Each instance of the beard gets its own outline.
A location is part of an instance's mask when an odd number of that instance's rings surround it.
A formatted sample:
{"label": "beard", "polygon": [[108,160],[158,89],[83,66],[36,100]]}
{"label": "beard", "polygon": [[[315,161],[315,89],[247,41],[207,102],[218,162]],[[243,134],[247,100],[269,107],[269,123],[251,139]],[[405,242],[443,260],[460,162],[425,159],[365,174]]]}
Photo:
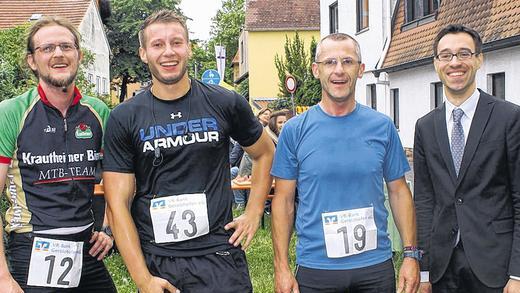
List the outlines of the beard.
{"label": "beard", "polygon": [[149,69],[152,76],[160,82],[167,85],[172,85],[178,83],[185,75],[187,71],[187,63],[184,63],[181,68],[181,70],[179,74],[175,76],[167,78],[166,78],[160,74],[156,67],[152,66],[149,65]]}
{"label": "beard", "polygon": [[38,74],[39,78],[46,82],[47,83],[55,87],[69,87],[74,81],[77,75],[77,69],[76,71],[68,76],[68,77],[60,79],[55,78],[49,75],[42,75]]}

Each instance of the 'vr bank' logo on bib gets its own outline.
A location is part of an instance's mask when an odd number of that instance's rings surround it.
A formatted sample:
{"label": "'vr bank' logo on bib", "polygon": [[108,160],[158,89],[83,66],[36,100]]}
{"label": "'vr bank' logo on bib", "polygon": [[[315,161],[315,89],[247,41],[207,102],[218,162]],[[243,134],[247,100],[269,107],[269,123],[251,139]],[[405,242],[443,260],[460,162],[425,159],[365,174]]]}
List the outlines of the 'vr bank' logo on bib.
{"label": "'vr bank' logo on bib", "polygon": [[334,216],[324,216],[324,221],[326,225],[337,224],[338,222],[338,216],[336,215],[332,215]]}
{"label": "'vr bank' logo on bib", "polygon": [[166,206],[166,202],[165,200],[162,200],[158,201],[152,202],[152,209],[156,210],[157,209],[164,209]]}
{"label": "'vr bank' logo on bib", "polygon": [[35,250],[38,251],[48,251],[50,247],[50,243],[46,241],[36,241],[35,246]]}

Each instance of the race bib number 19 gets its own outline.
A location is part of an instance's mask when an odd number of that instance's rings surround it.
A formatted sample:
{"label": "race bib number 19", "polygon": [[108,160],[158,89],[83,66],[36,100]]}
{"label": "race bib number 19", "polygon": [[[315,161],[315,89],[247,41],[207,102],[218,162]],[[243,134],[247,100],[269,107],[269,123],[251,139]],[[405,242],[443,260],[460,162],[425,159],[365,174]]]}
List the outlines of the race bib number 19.
{"label": "race bib number 19", "polygon": [[349,256],[372,250],[377,248],[377,230],[374,219],[373,207],[364,208],[325,213],[322,214],[322,219],[327,255],[330,258],[337,258]]}
{"label": "race bib number 19", "polygon": [[153,227],[155,242],[158,243],[179,242],[198,237],[209,233],[209,225],[206,201],[206,196],[203,192],[196,194],[185,194],[152,199],[150,203],[150,213]]}
{"label": "race bib number 19", "polygon": [[33,286],[64,288],[71,288],[78,287],[81,278],[83,254],[83,242],[76,242],[35,237],[34,239],[30,262],[27,284]]}

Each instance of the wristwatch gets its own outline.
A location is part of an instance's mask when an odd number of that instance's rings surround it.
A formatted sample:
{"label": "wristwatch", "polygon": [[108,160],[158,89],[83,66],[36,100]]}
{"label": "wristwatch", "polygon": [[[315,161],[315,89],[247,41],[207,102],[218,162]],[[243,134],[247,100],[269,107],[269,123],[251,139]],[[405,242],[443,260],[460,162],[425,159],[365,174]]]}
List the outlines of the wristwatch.
{"label": "wristwatch", "polygon": [[110,226],[103,226],[101,230],[101,232],[103,232],[110,237],[113,238],[113,234],[111,230]]}
{"label": "wristwatch", "polygon": [[403,257],[408,257],[413,258],[419,261],[420,260],[421,260],[424,253],[424,252],[417,247],[413,246],[408,246],[403,248]]}

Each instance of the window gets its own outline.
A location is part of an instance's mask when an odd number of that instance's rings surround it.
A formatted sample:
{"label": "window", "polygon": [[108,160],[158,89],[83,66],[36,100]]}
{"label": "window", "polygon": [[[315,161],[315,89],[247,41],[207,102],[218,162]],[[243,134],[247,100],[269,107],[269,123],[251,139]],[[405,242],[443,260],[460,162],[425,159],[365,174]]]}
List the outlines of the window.
{"label": "window", "polygon": [[96,76],[96,79],[95,92],[99,94],[101,93],[100,82],[100,77],[98,76]]}
{"label": "window", "polygon": [[243,64],[244,62],[245,57],[244,52],[244,44],[243,39],[240,43],[240,57],[239,55],[240,63]]}
{"label": "window", "polygon": [[440,0],[406,0],[405,4],[406,14],[406,21],[409,22],[423,18],[423,17],[434,13],[438,8],[440,4]]}
{"label": "window", "polygon": [[367,85],[367,103],[372,109],[377,110],[377,100],[376,85],[374,84],[371,84]]}
{"label": "window", "polygon": [[89,83],[93,83],[93,75],[90,73],[89,72],[87,78]]}
{"label": "window", "polygon": [[105,78],[102,79],[103,83],[102,81],[103,86],[103,90],[102,92],[103,94],[107,94],[108,93],[107,88],[107,79]]}
{"label": "window", "polygon": [[399,89],[391,89],[391,93],[390,91],[391,97],[391,112],[395,127],[398,129],[399,129]]}
{"label": "window", "polygon": [[339,24],[338,17],[338,3],[336,0],[336,2],[329,6],[329,25],[330,27],[329,32],[332,33],[337,33],[338,31],[338,22]]}
{"label": "window", "polygon": [[439,107],[443,102],[443,84],[440,82],[434,82],[436,83],[431,83],[430,87],[431,97],[431,109],[433,109]]}
{"label": "window", "polygon": [[368,0],[357,0],[357,30],[358,32],[366,28],[368,28],[369,24],[369,17]]}
{"label": "window", "polygon": [[502,72],[501,73],[489,74],[488,77],[488,91],[492,93],[491,94],[497,98],[505,100],[505,74],[506,73]]}

